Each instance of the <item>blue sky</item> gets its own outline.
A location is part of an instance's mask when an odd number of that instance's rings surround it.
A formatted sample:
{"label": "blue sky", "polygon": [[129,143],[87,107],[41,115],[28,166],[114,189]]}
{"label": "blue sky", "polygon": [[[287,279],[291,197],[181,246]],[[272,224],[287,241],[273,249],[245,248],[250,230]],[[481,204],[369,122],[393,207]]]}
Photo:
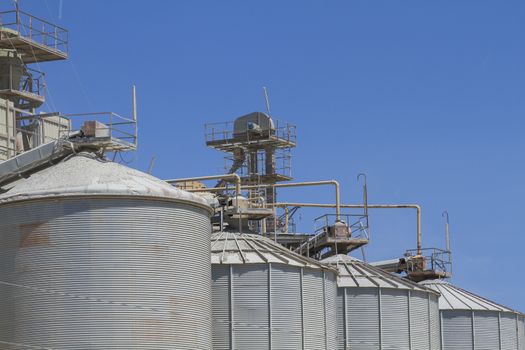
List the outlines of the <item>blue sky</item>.
{"label": "blue sky", "polygon": [[[298,125],[298,146],[294,153],[294,174],[297,181],[335,178],[342,182],[344,202],[357,202],[360,198],[356,175],[361,172],[368,173],[369,203],[419,203],[423,208],[423,237],[425,246],[444,246],[442,210],[450,211],[455,268],[454,283],[509,306],[525,311],[522,249],[525,245],[523,208],[525,169],[523,155],[525,122],[525,2],[516,0],[500,1],[305,1],[112,1],[102,0],[80,1],[64,0],[60,19],[59,0],[21,0],[22,7],[70,29],[70,62],[43,63],[54,107],[66,113],[111,110],[123,114],[130,113],[129,88],[133,83],[138,87],[140,123],[140,151],[127,155],[133,166],[144,170],[153,154],[158,158],[153,174],[162,178],[193,176],[223,172],[222,154],[204,147],[203,123],[231,120],[248,112],[265,109],[260,87],[268,86],[273,116]],[[415,212],[408,210],[376,211],[371,212],[372,243],[366,248],[369,260],[396,257],[415,245]],[[333,200],[328,189],[282,190],[280,199],[326,202]],[[312,227],[312,218],[325,212],[312,210],[303,212],[300,226],[305,230]]]}

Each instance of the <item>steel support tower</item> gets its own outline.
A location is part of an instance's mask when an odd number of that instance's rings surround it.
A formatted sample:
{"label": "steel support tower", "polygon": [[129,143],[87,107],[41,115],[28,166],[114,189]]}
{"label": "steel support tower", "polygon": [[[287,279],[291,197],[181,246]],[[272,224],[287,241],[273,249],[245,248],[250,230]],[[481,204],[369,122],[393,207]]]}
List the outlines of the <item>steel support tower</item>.
{"label": "steel support tower", "polygon": [[[227,153],[226,159],[228,173],[237,173],[241,178],[242,184],[252,186],[273,184],[291,180],[291,149],[296,146],[296,126],[289,123],[285,123],[272,119],[268,114],[261,112],[254,112],[235,119],[233,122],[206,124],[205,129],[206,145],[217,150]],[[262,188],[250,191],[249,200],[255,200],[261,197],[265,203],[275,203],[276,197],[274,190]],[[268,219],[265,226],[269,232],[275,231],[274,220]],[[225,179],[218,182],[217,187],[226,185]]]}
{"label": "steel support tower", "polygon": [[[68,31],[56,25],[21,10],[17,0],[14,8],[0,12],[0,161],[8,159],[46,142],[42,123],[36,123],[31,116],[35,115],[36,111],[45,101],[45,87],[44,74],[33,67],[39,67],[40,63],[68,59]],[[53,116],[49,116],[46,130],[52,129],[69,128],[69,123],[65,120]]]}

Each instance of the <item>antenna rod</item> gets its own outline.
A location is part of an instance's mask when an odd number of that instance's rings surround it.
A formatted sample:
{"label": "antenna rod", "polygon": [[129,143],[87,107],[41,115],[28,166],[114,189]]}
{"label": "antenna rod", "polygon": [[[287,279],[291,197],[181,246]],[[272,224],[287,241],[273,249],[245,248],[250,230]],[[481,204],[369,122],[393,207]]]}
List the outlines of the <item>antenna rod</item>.
{"label": "antenna rod", "polygon": [[19,34],[20,32],[21,27],[20,18],[20,7],[19,0],[15,0],[16,18],[16,23]]}
{"label": "antenna rod", "polygon": [[268,95],[267,88],[263,86],[263,91],[265,99],[266,109],[268,114],[270,114],[270,106],[269,99]]}
{"label": "antenna rod", "polygon": [[446,218],[445,229],[446,247],[446,251],[450,253],[450,243],[449,224],[449,215],[447,210],[444,210],[441,216]]}
{"label": "antenna rod", "polygon": [[137,113],[136,96],[136,87],[134,84],[132,87],[132,116],[135,123],[137,120]]}
{"label": "antenna rod", "polygon": [[155,154],[151,159],[149,165],[147,173],[151,175],[153,168],[155,164],[156,158]]}
{"label": "antenna rod", "polygon": [[137,111],[136,92],[136,87],[134,84],[132,87],[132,118],[134,122],[135,137],[134,141],[136,146],[138,142],[138,136],[137,117]]}

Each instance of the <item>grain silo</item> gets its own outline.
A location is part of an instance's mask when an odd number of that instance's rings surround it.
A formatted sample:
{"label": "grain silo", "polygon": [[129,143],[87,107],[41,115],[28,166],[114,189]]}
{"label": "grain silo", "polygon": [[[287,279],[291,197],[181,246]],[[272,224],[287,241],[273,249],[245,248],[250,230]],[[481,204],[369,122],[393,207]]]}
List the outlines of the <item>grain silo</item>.
{"label": "grain silo", "polygon": [[78,349],[138,349],[211,349],[211,275],[209,259],[210,249],[209,245],[211,208],[201,198],[175,188],[156,178],[118,164],[104,161],[89,153],[81,153],[2,187],[0,198],[0,346],[4,350],[28,348],[69,350]]}
{"label": "grain silo", "polygon": [[440,350],[439,330],[438,293],[405,279],[395,276],[352,257],[339,254],[321,261],[337,268],[339,272],[338,280],[338,349],[381,350],[395,350],[399,349],[418,350]]}
{"label": "grain silo", "polygon": [[422,284],[441,293],[439,301],[443,350],[525,350],[524,319],[523,314],[464,290],[442,280],[423,281]]}
{"label": "grain silo", "polygon": [[213,350],[239,349],[264,350],[268,349],[291,350],[331,350],[335,349],[337,332],[336,325],[336,271],[315,261],[296,254],[260,235],[222,232],[213,235],[211,241],[212,252],[213,334]]}

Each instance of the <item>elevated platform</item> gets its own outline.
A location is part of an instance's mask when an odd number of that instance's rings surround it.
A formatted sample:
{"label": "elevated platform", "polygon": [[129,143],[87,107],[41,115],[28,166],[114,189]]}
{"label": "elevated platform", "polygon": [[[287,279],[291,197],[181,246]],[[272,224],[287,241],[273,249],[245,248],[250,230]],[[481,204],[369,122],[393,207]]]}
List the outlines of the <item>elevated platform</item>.
{"label": "elevated platform", "polygon": [[27,64],[38,62],[54,61],[59,60],[63,60],[68,58],[68,54],[59,50],[50,47],[19,35],[15,35],[10,31],[6,33],[6,28],[0,28],[0,48],[5,49],[14,49],[21,54],[23,62]]}
{"label": "elevated platform", "polygon": [[85,137],[82,131],[73,131],[56,140],[51,141],[29,150],[0,163],[0,187],[11,182],[28,173],[40,168],[52,165],[53,162],[80,151],[93,151],[97,152],[125,150],[134,149],[134,145],[128,143],[111,137]]}
{"label": "elevated platform", "polygon": [[205,125],[205,137],[207,146],[225,152],[233,153],[237,149],[241,147],[247,149],[267,149],[294,148],[296,145],[296,129],[295,125],[270,118],[267,114],[260,112],[255,112],[238,118],[232,122],[210,123]]}
{"label": "elevated platform", "polygon": [[419,282],[427,280],[433,280],[440,279],[451,278],[451,273],[443,271],[435,270],[425,270],[423,271],[409,271],[407,274],[407,278],[415,282]]}
{"label": "elevated platform", "polygon": [[415,282],[419,282],[427,280],[443,279],[452,277],[452,267],[451,252],[449,251],[436,248],[424,248],[419,251],[416,249],[407,250],[403,257],[395,259],[373,262],[370,264],[388,272],[405,274],[405,277]]}
{"label": "elevated platform", "polygon": [[62,60],[68,58],[68,31],[56,25],[25,12],[18,10],[0,12],[0,48],[5,49],[14,49],[22,55],[22,59],[26,64],[40,62]]}
{"label": "elevated platform", "polygon": [[0,90],[0,98],[2,98],[10,100],[17,99],[21,101],[17,108],[25,109],[36,108],[40,106],[46,101],[44,96],[33,93],[27,91],[23,91],[11,89]]}
{"label": "elevated platform", "polygon": [[292,148],[296,146],[296,142],[276,136],[272,135],[268,135],[267,137],[252,137],[244,135],[220,140],[215,140],[207,141],[206,144],[209,147],[225,152],[234,152],[234,150],[240,147],[246,147],[255,146],[263,148],[267,147],[274,148]]}
{"label": "elevated platform", "polygon": [[[304,243],[294,250],[297,253],[306,256],[314,257],[321,253],[323,258],[331,255],[340,254],[347,254],[369,243],[369,239],[359,237],[339,238],[331,237],[327,234],[324,235],[316,236]],[[323,249],[328,251],[326,253],[322,253]]]}

